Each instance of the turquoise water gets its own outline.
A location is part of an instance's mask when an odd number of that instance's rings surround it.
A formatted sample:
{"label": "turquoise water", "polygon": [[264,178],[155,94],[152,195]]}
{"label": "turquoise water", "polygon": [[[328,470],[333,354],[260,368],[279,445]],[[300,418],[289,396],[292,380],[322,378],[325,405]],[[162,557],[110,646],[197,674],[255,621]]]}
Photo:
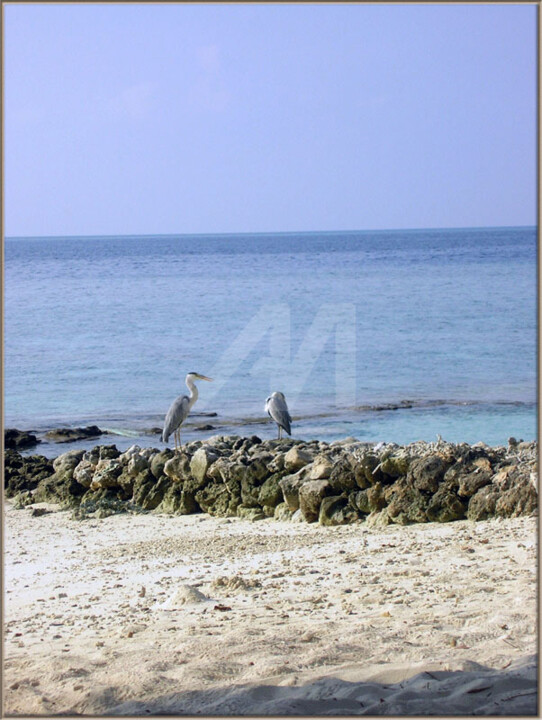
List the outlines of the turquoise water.
{"label": "turquoise water", "polygon": [[[160,425],[172,399],[185,391],[184,375],[191,370],[216,378],[213,384],[200,382],[200,398],[194,410],[218,415],[194,421],[212,423],[216,429],[197,433],[188,426],[185,439],[229,432],[274,436],[274,426],[261,423],[265,398],[274,390],[282,390],[288,399],[297,437],[331,440],[350,435],[366,440],[405,442],[436,439],[437,432],[448,440],[502,444],[511,435],[533,440],[536,435],[536,228],[490,228],[482,229],[233,235],[5,239],[4,425],[41,431],[59,425],[98,424],[127,434],[113,441],[151,444],[142,430]],[[399,409],[380,409],[388,403]]]}

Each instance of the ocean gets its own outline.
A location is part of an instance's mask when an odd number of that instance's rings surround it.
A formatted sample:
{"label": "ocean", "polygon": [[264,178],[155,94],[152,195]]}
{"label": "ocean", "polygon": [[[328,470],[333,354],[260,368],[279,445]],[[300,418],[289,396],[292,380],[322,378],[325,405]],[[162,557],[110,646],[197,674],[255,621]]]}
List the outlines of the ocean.
{"label": "ocean", "polygon": [[173,398],[185,392],[184,377],[191,370],[215,378],[213,383],[199,382],[200,397],[183,431],[183,441],[229,434],[276,436],[276,427],[264,413],[265,398],[276,389],[285,393],[293,418],[293,437],[331,441],[350,436],[363,441],[407,443],[422,439],[505,445],[509,436],[533,441],[537,433],[537,231],[536,227],[207,235],[5,238],[4,251],[4,426],[37,431],[94,424],[112,433],[98,440],[61,445],[42,442],[37,451],[52,457],[72,448],[115,443],[120,450],[132,445],[163,447],[157,431]]}

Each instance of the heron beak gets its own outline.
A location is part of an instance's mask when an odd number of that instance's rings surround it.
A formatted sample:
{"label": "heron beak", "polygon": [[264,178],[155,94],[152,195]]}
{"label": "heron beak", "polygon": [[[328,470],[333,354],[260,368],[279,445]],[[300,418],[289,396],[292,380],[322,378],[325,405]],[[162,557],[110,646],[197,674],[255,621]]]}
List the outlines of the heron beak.
{"label": "heron beak", "polygon": [[198,376],[200,380],[211,381],[213,381],[213,379],[202,375],[200,375]]}

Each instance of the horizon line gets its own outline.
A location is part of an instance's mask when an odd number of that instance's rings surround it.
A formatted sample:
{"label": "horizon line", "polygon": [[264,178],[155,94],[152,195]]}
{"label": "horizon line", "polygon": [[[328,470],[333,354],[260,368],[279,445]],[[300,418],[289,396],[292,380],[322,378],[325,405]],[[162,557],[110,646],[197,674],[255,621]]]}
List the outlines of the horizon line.
{"label": "horizon line", "polygon": [[167,238],[175,237],[179,238],[188,237],[229,237],[283,235],[295,235],[365,233],[414,232],[473,230],[508,229],[517,229],[538,228],[537,224],[531,225],[498,225],[427,227],[405,228],[398,228],[323,230],[256,231],[226,232],[201,232],[191,233],[187,232],[157,233],[145,233],[139,234],[131,233],[97,234],[86,235],[82,234],[72,235],[4,235],[3,240],[34,239],[88,239],[111,238]]}

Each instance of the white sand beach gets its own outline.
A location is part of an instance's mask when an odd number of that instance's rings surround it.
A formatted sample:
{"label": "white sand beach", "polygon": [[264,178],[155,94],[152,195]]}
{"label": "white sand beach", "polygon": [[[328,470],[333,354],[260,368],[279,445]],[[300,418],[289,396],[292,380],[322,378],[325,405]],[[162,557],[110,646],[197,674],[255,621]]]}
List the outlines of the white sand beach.
{"label": "white sand beach", "polygon": [[375,528],[362,524],[334,527],[268,520],[217,519],[208,516],[116,515],[104,519],[72,520],[69,510],[32,515],[32,508],[16,509],[9,502],[4,505],[5,582],[4,714],[13,715],[93,714],[98,715],[250,715],[387,714],[392,715],[537,714],[537,519],[532,517]]}

